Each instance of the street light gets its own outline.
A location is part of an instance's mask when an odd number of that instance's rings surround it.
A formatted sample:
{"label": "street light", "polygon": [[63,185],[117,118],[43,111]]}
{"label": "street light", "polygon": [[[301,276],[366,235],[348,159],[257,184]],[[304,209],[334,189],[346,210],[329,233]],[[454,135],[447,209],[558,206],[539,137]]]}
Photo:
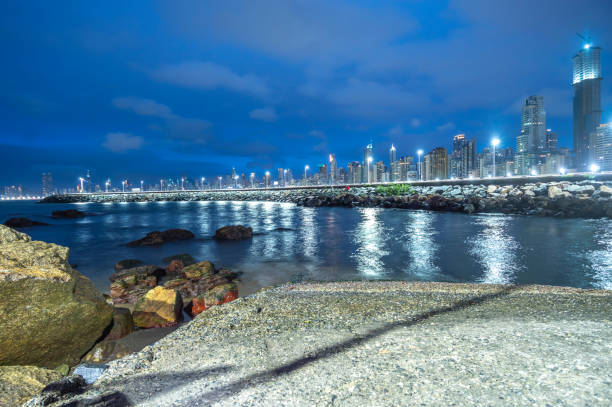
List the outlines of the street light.
{"label": "street light", "polygon": [[367,159],[367,164],[368,162],[367,169],[367,178],[369,184],[370,182],[370,163],[372,162],[372,158],[370,155]]}
{"label": "street light", "polygon": [[595,164],[591,164],[589,168],[591,172],[595,173],[599,171],[600,169],[599,165]]}
{"label": "street light", "polygon": [[204,185],[205,177],[201,177],[201,190],[202,190],[204,189]]}
{"label": "street light", "polygon": [[266,188],[269,187],[270,173],[271,172],[267,171],[265,173],[265,186]]}
{"label": "street light", "polygon": [[222,177],[220,176],[218,176],[219,185],[219,189],[222,189],[221,185]]}
{"label": "street light", "polygon": [[304,174],[304,178],[306,182],[307,179],[307,172],[309,168],[309,165],[305,165]]}
{"label": "street light", "polygon": [[84,193],[84,189],[83,185],[84,179],[85,178],[79,177],[80,183],[80,187],[81,193]]}
{"label": "street light", "polygon": [[122,192],[125,192],[125,186],[127,182],[125,179],[123,182],[122,180]]}
{"label": "street light", "polygon": [[530,173],[532,176],[536,176],[537,175],[537,171],[536,169],[532,169],[530,172]]}
{"label": "street light", "polygon": [[110,185],[110,179],[106,179],[108,180],[105,182],[105,186],[106,188],[105,190],[108,194],[108,190]]}
{"label": "street light", "polygon": [[562,168],[559,169],[559,173],[562,175],[565,175],[567,171],[566,169],[562,167]]}
{"label": "street light", "polygon": [[141,188],[141,192],[145,191],[144,190],[143,185],[144,181],[142,179],[140,182]]}
{"label": "street light", "polygon": [[184,183],[185,179],[183,176],[181,179],[181,189],[184,190]]}
{"label": "street light", "polygon": [[422,174],[421,167],[420,158],[423,153],[423,151],[424,150],[420,149],[417,151],[418,159],[418,164],[417,168],[419,175],[419,180],[422,180]]}
{"label": "street light", "polygon": [[495,151],[496,146],[499,145],[500,141],[496,136],[495,138],[493,138],[491,143],[493,147],[493,174],[494,178],[496,176],[496,172]]}

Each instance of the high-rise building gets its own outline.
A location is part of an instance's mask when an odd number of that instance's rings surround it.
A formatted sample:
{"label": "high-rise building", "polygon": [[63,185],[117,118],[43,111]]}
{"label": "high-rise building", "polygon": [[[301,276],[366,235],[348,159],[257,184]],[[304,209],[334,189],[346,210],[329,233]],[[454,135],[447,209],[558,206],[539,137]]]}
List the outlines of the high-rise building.
{"label": "high-rise building", "polygon": [[465,144],[465,134],[459,134],[454,136],[453,141],[453,151],[452,151],[448,162],[449,166],[448,173],[451,178],[458,178],[463,177],[463,170],[462,166],[463,162],[462,158],[463,148]]}
{"label": "high-rise building", "polygon": [[386,181],[385,176],[386,170],[385,163],[382,161],[378,161],[375,166],[375,174],[374,178],[375,182],[384,182]]}
{"label": "high-rise building", "polygon": [[362,182],[362,175],[361,164],[357,161],[353,161],[355,162],[350,162],[348,165],[348,183],[354,184],[358,184]]}
{"label": "high-rise building", "polygon": [[586,171],[590,164],[591,155],[590,135],[595,132],[601,121],[602,108],[601,103],[601,48],[592,46],[587,43],[573,58],[573,85],[574,89],[573,108],[573,133],[574,149],[576,156],[576,166],[579,171]]}
{"label": "high-rise building", "polygon": [[399,176],[398,181],[405,181],[417,179],[417,171],[413,156],[404,156],[396,163],[399,169]]}
{"label": "high-rise building", "polygon": [[556,132],[552,132],[551,129],[547,129],[546,136],[546,150],[549,152],[553,152],[557,151],[558,147],[558,136]]}
{"label": "high-rise building", "polygon": [[539,154],[546,151],[546,114],[544,108],[544,96],[528,96],[522,109],[521,124],[521,132],[525,132],[527,135],[527,152],[531,154]]}
{"label": "high-rise building", "polygon": [[442,147],[434,148],[432,152],[428,153],[424,156],[425,180],[446,179],[448,174],[447,169],[448,163],[447,154],[447,149]]}
{"label": "high-rise building", "polygon": [[592,137],[593,153],[593,164],[597,164],[602,171],[612,171],[612,121],[598,126]]}
{"label": "high-rise building", "polygon": [[285,182],[285,173],[283,168],[278,168],[277,171],[277,177],[278,185],[280,186],[284,186]]}
{"label": "high-rise building", "polygon": [[318,172],[319,178],[319,182],[322,184],[326,184],[328,179],[328,174],[327,165],[325,164],[323,164],[319,166],[319,174]]}
{"label": "high-rise building", "polygon": [[462,173],[461,177],[465,178],[471,175],[475,175],[474,173],[476,169],[476,158],[477,154],[476,149],[476,139],[472,139],[466,142],[465,142],[462,148],[462,152],[461,157],[462,161],[461,170],[462,168]]}
{"label": "high-rise building", "polygon": [[329,157],[330,166],[329,171],[329,178],[330,184],[336,184],[337,182],[337,175],[338,170],[337,165],[337,161],[334,154],[330,154]]}
{"label": "high-rise building", "polygon": [[42,173],[42,186],[41,190],[42,196],[48,196],[53,194],[53,183],[52,174],[50,173]]}
{"label": "high-rise building", "polygon": [[363,182],[370,182],[374,179],[373,175],[374,171],[373,164],[373,147],[372,143],[369,143],[364,150],[364,158],[362,164],[362,178]]}
{"label": "high-rise building", "polygon": [[389,180],[392,181],[399,181],[400,176],[399,173],[399,168],[397,158],[397,151],[393,143],[389,151]]}
{"label": "high-rise building", "polygon": [[515,175],[529,175],[530,168],[530,164],[528,158],[529,155],[527,150],[528,142],[528,135],[523,131],[518,135],[516,141],[515,169]]}

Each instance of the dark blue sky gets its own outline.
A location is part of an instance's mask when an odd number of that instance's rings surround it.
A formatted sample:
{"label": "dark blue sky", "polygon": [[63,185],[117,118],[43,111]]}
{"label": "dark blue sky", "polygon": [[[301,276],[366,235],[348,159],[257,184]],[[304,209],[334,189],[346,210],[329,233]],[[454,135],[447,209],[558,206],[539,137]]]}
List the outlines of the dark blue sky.
{"label": "dark blue sky", "polygon": [[514,146],[520,123],[520,104],[530,94],[544,94],[548,126],[559,133],[560,143],[571,147],[571,58],[582,44],[575,32],[588,32],[602,49],[604,121],[612,120],[612,23],[612,2],[608,0],[498,1],[386,1],[323,1],[313,0],[229,1],[4,1],[0,5],[0,46],[3,56],[0,66],[0,184],[19,183],[38,189],[42,172],[52,171],[57,185],[72,183],[89,168],[97,178],[158,180],[160,176],[210,176],[225,173],[235,166],[239,171],[260,173],[276,167],[300,169],[323,163],[328,153],[335,153],[341,164],[362,158],[362,147],[373,139],[376,159],[387,159],[387,150],[393,141],[402,155],[413,154],[417,148],[449,147],[453,135],[462,132],[479,140],[479,149],[497,132],[505,145]]}

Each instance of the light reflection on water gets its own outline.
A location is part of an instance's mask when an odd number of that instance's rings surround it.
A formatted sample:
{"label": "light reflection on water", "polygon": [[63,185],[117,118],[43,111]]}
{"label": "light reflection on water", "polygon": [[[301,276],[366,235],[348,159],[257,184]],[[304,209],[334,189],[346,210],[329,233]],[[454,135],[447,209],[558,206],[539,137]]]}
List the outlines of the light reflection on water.
{"label": "light reflection on water", "polygon": [[354,234],[353,241],[356,249],[352,256],[355,260],[357,264],[357,269],[363,276],[377,278],[382,277],[385,273],[385,265],[381,258],[390,254],[385,245],[388,239],[383,225],[378,218],[379,213],[382,209],[374,208],[360,208],[361,220],[358,224]]}
{"label": "light reflection on water", "polygon": [[[108,291],[108,278],[116,261],[128,258],[138,258],[149,264],[160,264],[163,257],[179,253],[189,253],[199,260],[210,260],[217,265],[244,272],[240,294],[248,294],[261,287],[292,281],[313,280],[382,279],[564,285],[592,288],[612,288],[612,220],[586,220],[497,215],[476,215],[369,208],[306,208],[284,203],[262,202],[162,202],[147,204],[115,204],[41,205],[31,202],[0,202],[0,222],[12,216],[22,216],[52,224],[26,230],[35,239],[57,243],[71,248],[71,261],[102,290]],[[159,247],[137,248],[127,247],[125,243],[142,237],[151,230],[164,230],[171,228],[190,229],[197,239],[166,244]],[[254,228],[254,239],[237,242],[218,242],[211,238],[216,229],[228,224],[243,224]],[[50,219],[52,210],[77,208],[97,215],[78,219]]]}
{"label": "light reflection on water", "polygon": [[469,252],[482,266],[482,275],[477,281],[482,283],[499,284],[507,284],[516,282],[516,275],[520,268],[520,264],[517,259],[517,253],[521,250],[520,246],[511,235],[509,235],[507,230],[513,218],[509,216],[497,215],[490,216],[486,215],[480,215],[475,218],[475,225],[480,226],[481,230],[473,236],[467,239],[467,244]]}

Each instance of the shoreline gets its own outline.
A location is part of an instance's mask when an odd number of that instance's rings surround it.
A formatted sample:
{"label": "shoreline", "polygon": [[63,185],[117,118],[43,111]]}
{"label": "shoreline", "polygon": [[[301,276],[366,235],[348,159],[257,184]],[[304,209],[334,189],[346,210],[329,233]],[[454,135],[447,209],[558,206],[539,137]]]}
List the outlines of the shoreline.
{"label": "shoreline", "polygon": [[221,306],[214,307],[142,351],[112,362],[96,383],[83,394],[72,398],[80,401],[106,394],[118,394],[136,404],[156,406],[173,404],[208,403],[218,405],[277,405],[321,405],[400,404],[408,400],[415,404],[446,404],[459,399],[471,404],[507,405],[514,404],[604,405],[612,396],[608,366],[611,360],[607,345],[612,329],[608,320],[612,312],[612,291],[529,285],[524,286],[448,283],[390,282],[348,282],[289,284],[264,290]]}
{"label": "shoreline", "polygon": [[470,213],[495,213],[575,218],[612,218],[612,179],[603,176],[595,179],[565,180],[542,182],[528,182],[512,183],[512,179],[496,182],[489,180],[474,182],[463,181],[457,184],[446,182],[414,184],[396,184],[372,186],[356,185],[348,188],[316,187],[253,190],[249,189],[241,190],[150,192],[104,193],[57,195],[45,198],[40,203],[75,203],[86,202],[99,203],[132,202],[197,201],[261,201],[284,202],[310,207],[374,207]]}

